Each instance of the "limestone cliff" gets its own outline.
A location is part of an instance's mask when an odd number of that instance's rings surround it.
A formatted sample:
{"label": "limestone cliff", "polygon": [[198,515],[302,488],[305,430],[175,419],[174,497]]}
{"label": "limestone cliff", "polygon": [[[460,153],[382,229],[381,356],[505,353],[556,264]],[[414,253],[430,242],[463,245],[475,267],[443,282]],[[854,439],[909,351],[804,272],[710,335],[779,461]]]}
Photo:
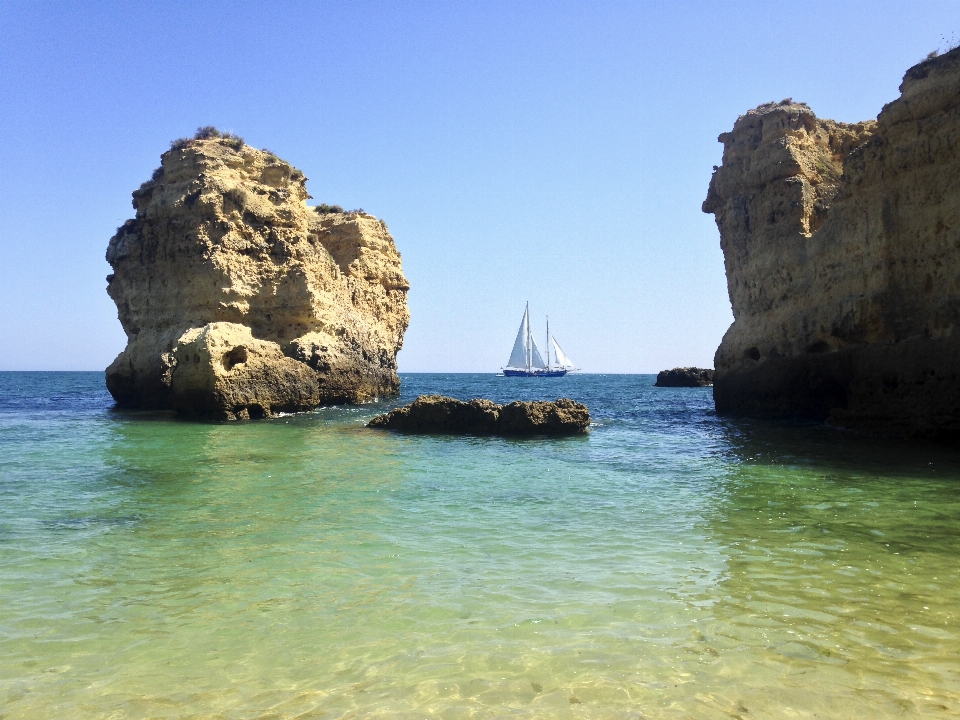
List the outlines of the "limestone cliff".
{"label": "limestone cliff", "polygon": [[806,105],[787,101],[762,105],[738,119],[732,131],[719,137],[724,146],[723,164],[714,173],[702,210],[715,215],[721,238],[734,321],[715,354],[714,394],[718,412],[829,419],[840,424],[918,435],[960,439],[960,52],[960,48],[910,68],[902,82],[901,97],[885,106],[876,121],[847,124],[818,119]]}
{"label": "limestone cliff", "polygon": [[132,195],[136,216],[126,221],[109,243],[106,259],[113,268],[107,287],[128,338],[127,346],[106,371],[107,386],[120,407],[169,409],[228,418],[257,417],[311,408],[323,403],[360,402],[399,391],[396,360],[409,319],[406,298],[408,288],[398,252],[384,222],[364,213],[320,212],[308,204],[305,175],[271,153],[244,145],[240,138],[200,132],[197,139],[178,142],[162,156],[162,166]]}

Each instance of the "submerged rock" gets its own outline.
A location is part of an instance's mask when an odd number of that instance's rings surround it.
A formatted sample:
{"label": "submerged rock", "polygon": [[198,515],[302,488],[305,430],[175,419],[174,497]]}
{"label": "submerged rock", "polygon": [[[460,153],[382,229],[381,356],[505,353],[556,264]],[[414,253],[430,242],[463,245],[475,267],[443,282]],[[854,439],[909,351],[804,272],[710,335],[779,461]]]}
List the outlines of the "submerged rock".
{"label": "submerged rock", "polygon": [[713,383],[714,370],[692,367],[683,367],[670,370],[665,370],[658,373],[655,386],[660,387],[700,387],[712,385]]}
{"label": "submerged rock", "polygon": [[368,423],[368,427],[394,430],[410,433],[445,433],[487,435],[571,435],[585,432],[590,422],[589,410],[586,406],[564,397],[554,402],[534,402],[515,401],[503,406],[486,399],[476,399],[466,402],[439,395],[421,395],[412,403],[376,417]]}
{"label": "submerged rock", "polygon": [[109,243],[107,260],[113,268],[107,287],[127,336],[127,346],[106,371],[107,386],[120,407],[164,409],[230,419],[269,416],[278,412],[310,409],[321,403],[361,402],[399,392],[396,358],[409,320],[406,298],[408,288],[398,252],[384,222],[361,211],[347,212],[336,206],[309,207],[305,175],[270,152],[251,148],[237,138],[206,129],[190,140],[177,141],[161,158],[162,166],[132,196],[137,215],[123,224]]}
{"label": "submerged rock", "polygon": [[722,134],[723,164],[715,170],[703,210],[716,216],[734,319],[716,353],[714,395],[718,413],[806,417],[898,434],[960,439],[960,132],[960,48],[912,67],[903,78],[900,98],[886,105],[875,121],[847,124],[817,118],[808,106],[787,100],[760,106],[738,119],[731,132]]}

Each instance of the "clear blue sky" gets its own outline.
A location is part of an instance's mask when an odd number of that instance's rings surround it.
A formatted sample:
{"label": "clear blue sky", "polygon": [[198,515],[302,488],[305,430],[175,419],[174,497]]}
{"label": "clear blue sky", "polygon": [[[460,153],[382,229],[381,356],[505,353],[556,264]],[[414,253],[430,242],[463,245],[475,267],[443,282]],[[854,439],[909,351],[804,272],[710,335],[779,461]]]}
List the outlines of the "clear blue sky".
{"label": "clear blue sky", "polygon": [[0,369],[103,369],[126,342],[105,289],[105,247],[116,227],[133,214],[129,194],[148,177],[171,140],[208,123],[240,133],[250,144],[271,149],[306,172],[314,201],[361,207],[387,221],[404,258],[412,320],[400,358],[401,371],[495,371],[506,361],[526,300],[540,335],[545,313],[562,346],[586,371],[651,372],[678,365],[708,365],[731,318],[716,227],[699,209],[722,149],[716,139],[743,112],[763,102],[788,97],[808,102],[819,116],[850,122],[873,117],[895,97],[904,71],[960,32],[960,2],[904,2],[484,2],[118,2],[54,3],[3,1],[0,13]]}

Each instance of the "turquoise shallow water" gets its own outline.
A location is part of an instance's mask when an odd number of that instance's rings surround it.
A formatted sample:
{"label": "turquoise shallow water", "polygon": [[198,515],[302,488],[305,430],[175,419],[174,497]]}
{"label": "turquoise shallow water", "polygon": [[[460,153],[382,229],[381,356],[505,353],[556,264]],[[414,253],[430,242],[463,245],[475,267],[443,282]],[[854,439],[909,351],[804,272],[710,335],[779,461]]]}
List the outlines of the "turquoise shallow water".
{"label": "turquoise shallow water", "polygon": [[0,373],[0,718],[453,718],[468,717],[753,718],[948,717],[960,715],[960,455],[945,449],[864,439],[820,426],[733,421],[715,417],[709,389],[657,389],[651,376],[592,376],[531,380],[475,375],[404,375],[403,402],[422,392],[500,399],[569,396],[590,404],[596,423],[587,438],[519,440],[399,436],[363,428],[370,416],[396,403],[329,409],[267,421],[227,424],[185,422],[165,415],[114,412],[99,373]]}

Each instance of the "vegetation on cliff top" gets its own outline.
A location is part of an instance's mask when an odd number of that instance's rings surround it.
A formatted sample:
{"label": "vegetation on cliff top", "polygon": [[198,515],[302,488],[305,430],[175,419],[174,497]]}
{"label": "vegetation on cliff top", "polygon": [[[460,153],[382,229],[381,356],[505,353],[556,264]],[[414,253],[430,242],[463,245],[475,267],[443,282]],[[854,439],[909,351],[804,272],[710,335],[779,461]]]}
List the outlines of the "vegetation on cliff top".
{"label": "vegetation on cliff top", "polygon": [[199,127],[192,138],[181,138],[171,141],[170,150],[176,150],[183,149],[196,140],[205,140],[218,139],[222,141],[227,145],[235,150],[240,150],[245,144],[243,138],[233,133],[221,131],[215,127],[210,125]]}

